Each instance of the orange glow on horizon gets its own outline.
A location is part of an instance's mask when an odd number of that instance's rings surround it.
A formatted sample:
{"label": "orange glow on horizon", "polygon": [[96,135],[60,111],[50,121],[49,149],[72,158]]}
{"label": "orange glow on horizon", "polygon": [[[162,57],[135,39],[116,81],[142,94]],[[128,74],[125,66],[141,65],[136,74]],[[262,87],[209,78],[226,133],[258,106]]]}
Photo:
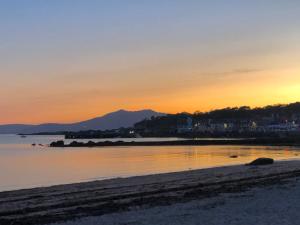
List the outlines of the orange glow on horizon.
{"label": "orange glow on horizon", "polygon": [[291,78],[286,80],[281,77],[276,78],[265,76],[265,79],[259,80],[242,80],[238,82],[231,83],[230,81],[226,82],[211,84],[198,88],[196,84],[191,84],[186,87],[170,90],[168,86],[163,92],[154,92],[150,95],[146,89],[143,93],[141,90],[127,92],[127,90],[121,90],[119,94],[110,96],[90,93],[85,94],[81,92],[74,92],[74,98],[64,95],[51,97],[51,94],[43,93],[47,97],[39,99],[31,98],[18,100],[13,105],[7,104],[7,108],[3,107],[0,119],[0,124],[17,123],[29,123],[37,124],[47,122],[56,122],[63,123],[76,122],[97,117],[107,113],[121,109],[125,109],[131,111],[146,109],[152,109],[159,112],[170,113],[188,112],[192,113],[196,111],[208,111],[221,108],[242,106],[259,107],[276,104],[285,104],[300,101],[300,78],[294,73],[288,73],[291,75],[282,75]]}

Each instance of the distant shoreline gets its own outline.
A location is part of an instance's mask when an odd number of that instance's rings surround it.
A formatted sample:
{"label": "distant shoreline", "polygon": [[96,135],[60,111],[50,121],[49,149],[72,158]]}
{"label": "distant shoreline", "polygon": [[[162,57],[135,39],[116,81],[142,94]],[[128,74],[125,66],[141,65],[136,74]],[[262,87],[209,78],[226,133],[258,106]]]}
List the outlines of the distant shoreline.
{"label": "distant shoreline", "polygon": [[207,139],[201,140],[193,139],[189,140],[155,141],[143,141],[139,142],[135,141],[106,141],[96,142],[90,141],[86,143],[84,142],[80,142],[74,141],[69,144],[65,144],[64,141],[56,141],[51,143],[49,147],[98,147],[121,146],[190,146],[219,145],[255,145],[278,146],[300,146],[300,139],[296,138],[249,138],[247,139],[213,139],[211,140]]}
{"label": "distant shoreline", "polygon": [[171,205],[176,203],[187,202],[194,200],[200,200],[214,197],[222,193],[235,192],[241,192],[254,187],[268,186],[287,181],[291,178],[295,178],[300,177],[300,161],[279,161],[272,165],[252,167],[243,165],[222,167],[172,173],[142,176],[138,177],[122,178],[99,181],[72,184],[4,192],[0,192],[0,224],[12,224],[27,225],[46,224],[61,221],[65,221],[88,216],[95,216],[121,212],[136,208],[148,208],[156,206]]}

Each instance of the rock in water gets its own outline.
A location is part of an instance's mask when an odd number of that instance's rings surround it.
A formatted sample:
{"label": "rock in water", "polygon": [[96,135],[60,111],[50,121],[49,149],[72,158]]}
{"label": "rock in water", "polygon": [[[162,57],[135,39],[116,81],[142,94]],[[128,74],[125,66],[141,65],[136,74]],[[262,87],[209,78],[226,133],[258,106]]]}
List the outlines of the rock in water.
{"label": "rock in water", "polygon": [[259,158],[255,160],[248,164],[246,165],[252,166],[267,165],[272,164],[274,163],[274,159],[270,158]]}
{"label": "rock in water", "polygon": [[55,141],[51,143],[50,146],[51,147],[64,147],[64,141],[56,141],[55,143]]}

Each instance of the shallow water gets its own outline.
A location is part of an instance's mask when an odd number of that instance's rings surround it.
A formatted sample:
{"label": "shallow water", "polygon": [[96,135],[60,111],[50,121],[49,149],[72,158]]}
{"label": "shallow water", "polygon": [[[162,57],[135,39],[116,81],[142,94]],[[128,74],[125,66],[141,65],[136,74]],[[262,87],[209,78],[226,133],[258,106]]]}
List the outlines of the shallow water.
{"label": "shallow water", "polygon": [[[51,148],[44,146],[38,146],[34,147],[30,144],[34,143],[46,145],[55,140],[62,140],[63,136],[29,136],[26,138],[22,138],[16,135],[0,135],[0,191],[70,183],[103,179],[170,172],[229,165],[241,164],[249,162],[259,157],[270,157],[276,160],[296,159],[300,159],[300,148],[289,147],[239,146],[170,146],[128,147],[70,148]],[[175,138],[159,139],[160,140],[177,140]],[[234,155],[239,156],[236,158],[230,158]],[[136,141],[140,141],[144,139],[136,139]],[[157,139],[146,139],[148,140],[159,140]]]}

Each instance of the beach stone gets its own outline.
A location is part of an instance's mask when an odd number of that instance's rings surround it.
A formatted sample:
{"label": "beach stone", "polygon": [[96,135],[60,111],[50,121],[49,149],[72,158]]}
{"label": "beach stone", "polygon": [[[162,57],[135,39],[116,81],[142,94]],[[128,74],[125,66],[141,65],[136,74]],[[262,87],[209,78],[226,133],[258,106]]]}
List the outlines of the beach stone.
{"label": "beach stone", "polygon": [[273,164],[274,163],[274,159],[270,158],[259,158],[255,160],[248,164],[246,165],[252,166],[267,165]]}
{"label": "beach stone", "polygon": [[81,146],[81,143],[77,142],[78,141],[74,141],[70,143],[69,146],[73,147],[77,147]]}
{"label": "beach stone", "polygon": [[92,147],[96,145],[96,143],[92,141],[89,141],[87,144],[87,146]]}
{"label": "beach stone", "polygon": [[50,147],[64,147],[64,141],[61,140],[61,141],[52,142],[50,145]]}

